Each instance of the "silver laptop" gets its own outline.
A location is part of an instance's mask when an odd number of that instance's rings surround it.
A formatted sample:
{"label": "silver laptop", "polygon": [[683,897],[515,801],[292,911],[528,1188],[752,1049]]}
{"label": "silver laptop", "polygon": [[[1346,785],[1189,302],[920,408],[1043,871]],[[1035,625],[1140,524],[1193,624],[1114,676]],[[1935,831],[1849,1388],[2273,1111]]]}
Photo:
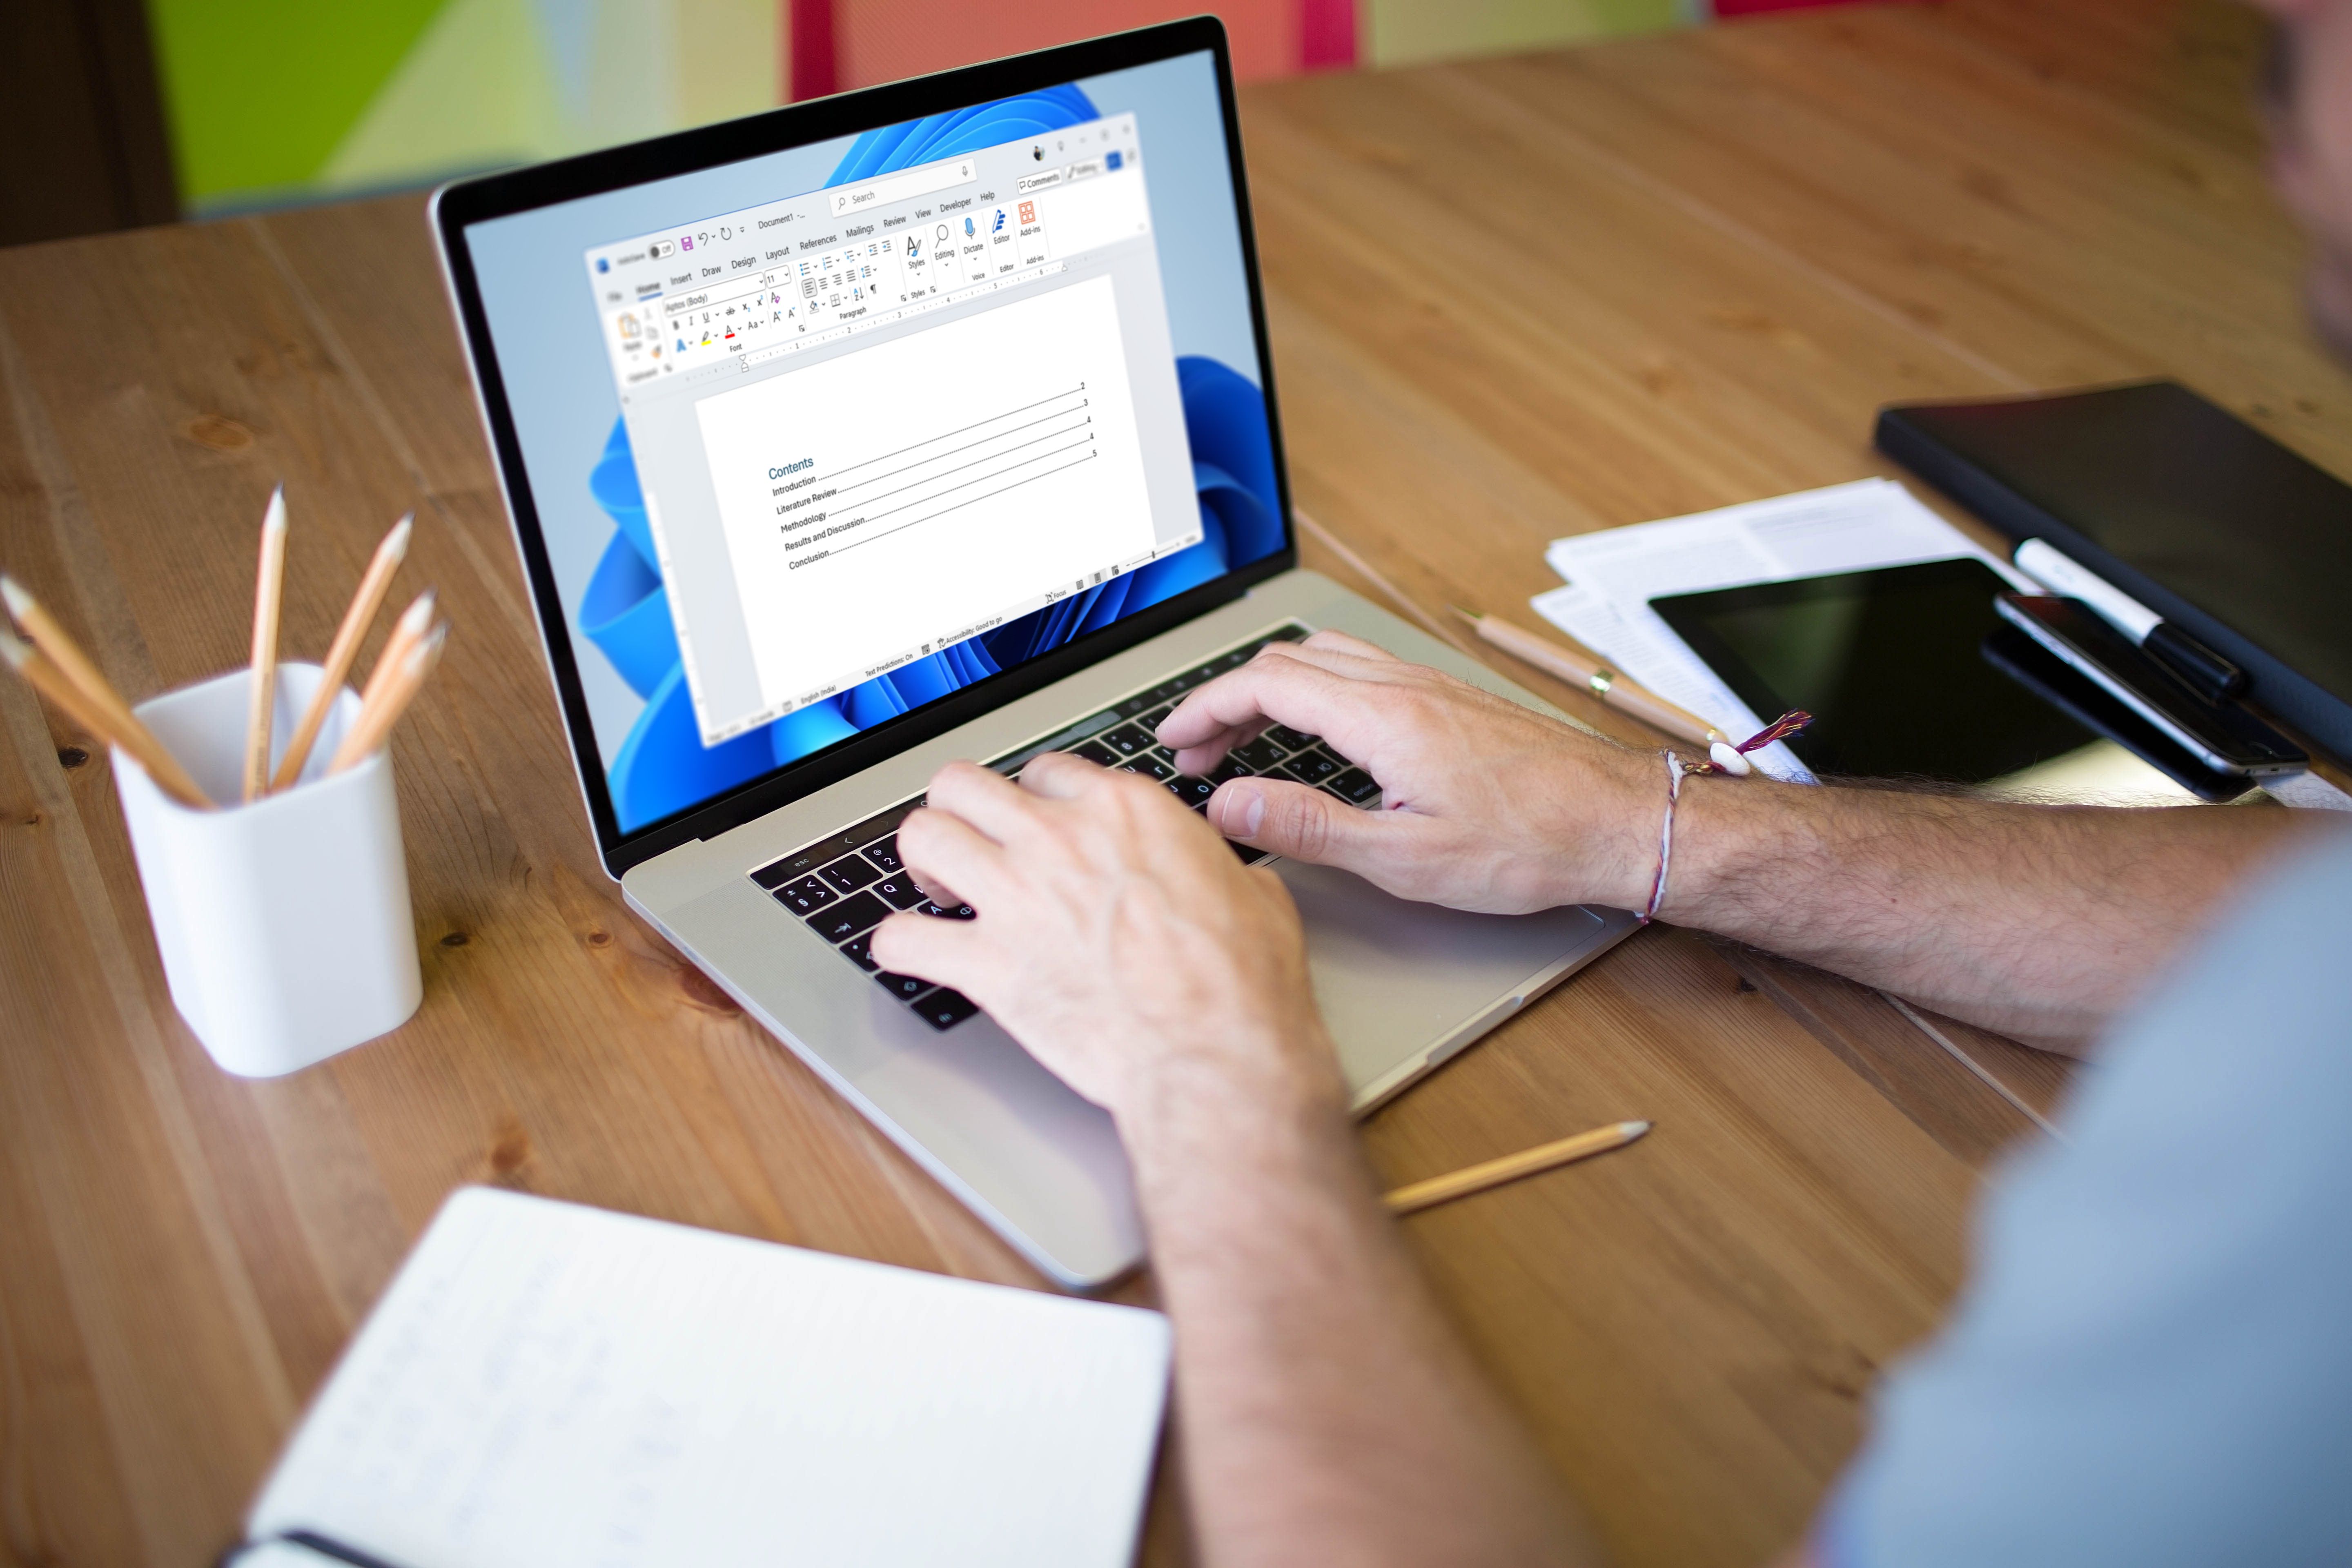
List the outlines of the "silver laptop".
{"label": "silver laptop", "polygon": [[[895,829],[943,762],[974,757],[1011,772],[1047,747],[1149,774],[1198,810],[1219,780],[1179,777],[1150,731],[1174,700],[1271,641],[1338,627],[1533,706],[1536,699],[1297,562],[1224,33],[1203,17],[812,103],[568,161],[449,185],[435,197],[435,227],[603,861],[635,910],[1012,1245],[1065,1285],[1097,1286],[1139,1262],[1144,1244],[1116,1130],[959,994],[878,970],[866,950],[873,926],[898,908],[951,920],[905,877]],[[1380,1103],[1625,935],[1629,915],[1575,907],[1513,920],[1407,905],[1334,870],[1277,864],[1307,919],[1316,985],[1360,1110]],[[1317,738],[1276,728],[1220,770],[1280,774],[1380,810],[1379,784]]]}

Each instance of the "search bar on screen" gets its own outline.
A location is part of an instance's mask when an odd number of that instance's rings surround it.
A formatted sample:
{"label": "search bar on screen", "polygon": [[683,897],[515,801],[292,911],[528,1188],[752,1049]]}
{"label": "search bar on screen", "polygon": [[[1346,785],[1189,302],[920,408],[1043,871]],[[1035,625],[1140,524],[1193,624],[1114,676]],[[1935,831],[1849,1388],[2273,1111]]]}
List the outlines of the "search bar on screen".
{"label": "search bar on screen", "polygon": [[864,184],[843,189],[832,195],[832,212],[835,217],[868,208],[877,208],[971,182],[977,177],[975,161],[965,159],[920,168]]}

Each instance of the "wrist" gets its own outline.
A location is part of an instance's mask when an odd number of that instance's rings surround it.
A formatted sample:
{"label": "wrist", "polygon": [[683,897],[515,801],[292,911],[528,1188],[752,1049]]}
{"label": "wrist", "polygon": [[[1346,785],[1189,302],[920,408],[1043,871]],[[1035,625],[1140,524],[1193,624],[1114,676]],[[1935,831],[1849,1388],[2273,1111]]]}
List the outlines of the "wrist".
{"label": "wrist", "polygon": [[1209,1160],[1222,1162],[1291,1142],[1318,1130],[1345,1129],[1348,1120],[1347,1096],[1333,1046],[1318,1020],[1308,1018],[1288,1027],[1262,1026],[1244,1031],[1220,1031],[1213,1048],[1170,1054],[1136,1084],[1114,1114],[1140,1180],[1153,1169]]}
{"label": "wrist", "polygon": [[1547,838],[1554,847],[1549,904],[1593,903],[1641,912],[1646,906],[1654,880],[1668,777],[1661,752],[1611,746],[1605,753],[1575,755],[1557,774]]}

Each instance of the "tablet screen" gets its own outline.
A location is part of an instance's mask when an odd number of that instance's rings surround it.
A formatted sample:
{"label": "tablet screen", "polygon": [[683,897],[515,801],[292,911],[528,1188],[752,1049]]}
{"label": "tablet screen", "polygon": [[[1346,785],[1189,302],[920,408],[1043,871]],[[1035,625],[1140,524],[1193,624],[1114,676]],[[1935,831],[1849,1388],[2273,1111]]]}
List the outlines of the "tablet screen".
{"label": "tablet screen", "polygon": [[2001,625],[1993,600],[2011,587],[1980,561],[1964,558],[1655,598],[1651,605],[1750,709],[1766,719],[1795,708],[1813,713],[1814,724],[1789,744],[1808,768],[1822,776],[1910,777],[1972,785],[1998,779],[2091,744],[2097,737],[1989,664],[1981,650],[1986,636]]}

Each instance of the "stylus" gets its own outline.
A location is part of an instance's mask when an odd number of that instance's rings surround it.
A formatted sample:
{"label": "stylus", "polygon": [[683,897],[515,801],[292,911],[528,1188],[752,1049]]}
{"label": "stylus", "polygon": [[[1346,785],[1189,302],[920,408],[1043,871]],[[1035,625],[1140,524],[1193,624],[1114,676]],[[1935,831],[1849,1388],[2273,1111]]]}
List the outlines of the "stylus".
{"label": "stylus", "polygon": [[2210,700],[2219,702],[2240,694],[2246,685],[2246,675],[2240,667],[2044,541],[2035,537],[2020,542],[2013,555],[2015,565],[2055,595],[2079,599]]}

